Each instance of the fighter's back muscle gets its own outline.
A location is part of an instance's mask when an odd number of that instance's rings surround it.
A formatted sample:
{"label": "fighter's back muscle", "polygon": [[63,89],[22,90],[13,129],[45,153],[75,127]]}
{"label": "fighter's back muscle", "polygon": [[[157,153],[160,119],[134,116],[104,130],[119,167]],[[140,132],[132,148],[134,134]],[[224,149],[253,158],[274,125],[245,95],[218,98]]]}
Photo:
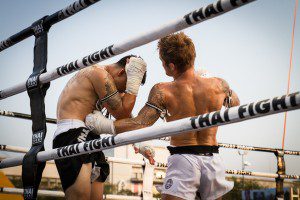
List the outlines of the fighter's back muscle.
{"label": "fighter's back muscle", "polygon": [[95,67],[91,67],[84,69],[79,72],[73,77],[69,81],[63,90],[59,98],[57,109],[57,119],[78,119],[84,121],[86,115],[92,112],[95,107],[96,102],[98,97],[94,90],[93,85],[91,80],[93,79]]}
{"label": "fighter's back muscle", "polygon": [[[171,121],[188,117],[199,115],[221,109],[224,99],[224,95],[220,89],[218,80],[214,78],[206,78],[197,77],[186,80],[175,81],[170,83],[165,83],[163,87],[165,95],[166,106],[171,116],[167,117],[167,121]],[[195,145],[216,145],[216,139],[215,139],[217,128],[212,128],[201,131],[195,132],[191,132],[183,134],[178,135],[172,138],[171,144],[176,146]]]}

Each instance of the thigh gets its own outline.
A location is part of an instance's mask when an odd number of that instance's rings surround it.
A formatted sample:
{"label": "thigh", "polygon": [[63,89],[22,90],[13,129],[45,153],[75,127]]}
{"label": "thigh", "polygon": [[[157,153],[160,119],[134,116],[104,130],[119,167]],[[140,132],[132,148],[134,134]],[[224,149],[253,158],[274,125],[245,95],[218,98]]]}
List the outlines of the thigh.
{"label": "thigh", "polygon": [[225,167],[223,162],[221,158],[218,154],[214,154],[214,156],[212,157],[203,157],[202,162],[203,160],[201,167],[201,173],[202,175],[200,181],[200,186],[199,190],[201,198],[204,199],[217,199],[225,194],[230,191],[233,187],[233,183],[225,179]]}
{"label": "thigh", "polygon": [[102,200],[103,198],[103,191],[104,183],[95,181],[95,182],[92,183],[91,190],[91,195],[90,199],[93,200]]}
{"label": "thigh", "polygon": [[65,191],[66,199],[74,200],[79,199],[88,199],[90,198],[91,188],[91,182],[90,177],[91,179],[91,174],[92,164],[90,163],[86,163],[88,164],[82,164],[82,166],[80,172],[77,177],[76,180],[73,185],[72,185]]}
{"label": "thigh", "polygon": [[196,193],[199,187],[200,178],[201,174],[200,175],[200,170],[196,161],[193,156],[176,154],[169,157],[168,162],[168,166],[166,175],[162,189],[162,193],[165,197],[165,199],[172,199],[173,196],[182,199],[195,199]]}
{"label": "thigh", "polygon": [[179,197],[174,196],[166,194],[162,194],[162,200],[185,200]]}

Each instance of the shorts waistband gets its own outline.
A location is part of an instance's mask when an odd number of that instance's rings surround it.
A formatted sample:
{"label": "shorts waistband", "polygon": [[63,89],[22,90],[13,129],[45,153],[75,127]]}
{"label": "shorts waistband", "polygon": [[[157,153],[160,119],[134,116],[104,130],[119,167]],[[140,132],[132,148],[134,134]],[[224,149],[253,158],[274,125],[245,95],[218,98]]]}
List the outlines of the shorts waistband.
{"label": "shorts waistband", "polygon": [[57,124],[58,126],[61,125],[68,125],[72,124],[76,125],[74,124],[78,125],[81,124],[79,125],[85,126],[85,123],[82,121],[78,119],[60,119],[62,120],[57,120]]}
{"label": "shorts waistband", "polygon": [[57,123],[57,128],[54,134],[54,135],[53,139],[60,134],[67,131],[71,129],[83,127],[86,127],[84,122],[80,120],[76,119],[61,119],[63,120],[58,120]]}
{"label": "shorts waistband", "polygon": [[219,153],[219,147],[217,146],[212,146],[199,145],[195,146],[177,146],[179,147],[172,146],[168,146],[167,148],[169,151],[171,155],[178,154],[189,154],[205,156],[212,156],[214,152],[215,153]]}

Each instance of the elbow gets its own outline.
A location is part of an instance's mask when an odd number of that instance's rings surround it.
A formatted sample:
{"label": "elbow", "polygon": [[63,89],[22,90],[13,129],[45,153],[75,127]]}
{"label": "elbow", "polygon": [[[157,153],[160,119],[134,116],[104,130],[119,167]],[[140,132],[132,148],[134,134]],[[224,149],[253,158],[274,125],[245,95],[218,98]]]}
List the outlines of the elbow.
{"label": "elbow", "polygon": [[118,113],[114,116],[116,119],[117,120],[128,118],[129,118],[133,117],[131,115],[131,110],[123,110],[125,109],[115,112]]}
{"label": "elbow", "polygon": [[131,115],[132,109],[126,108],[124,108],[122,112],[122,117],[125,118],[132,118],[132,113]]}
{"label": "elbow", "polygon": [[240,101],[239,98],[235,98],[233,102],[233,105],[231,106],[239,106],[240,105]]}

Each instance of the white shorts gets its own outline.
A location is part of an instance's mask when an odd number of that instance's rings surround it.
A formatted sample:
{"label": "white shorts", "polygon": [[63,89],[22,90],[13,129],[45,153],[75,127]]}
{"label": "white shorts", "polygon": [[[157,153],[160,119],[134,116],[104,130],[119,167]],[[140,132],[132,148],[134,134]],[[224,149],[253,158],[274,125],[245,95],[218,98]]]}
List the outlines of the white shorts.
{"label": "white shorts", "polygon": [[66,132],[70,129],[73,129],[82,127],[86,127],[84,122],[80,120],[76,119],[64,119],[62,120],[58,120],[57,123],[57,128],[54,134],[53,139],[60,134]]}
{"label": "white shorts", "polygon": [[233,182],[225,180],[225,168],[222,160],[219,154],[213,154],[213,156],[201,156],[190,154],[175,154],[168,157],[168,166],[162,189],[162,194],[166,194],[178,197],[184,199],[192,200],[196,198],[196,192],[200,196],[202,200],[213,200],[218,198],[222,196],[228,192],[233,188]]}

